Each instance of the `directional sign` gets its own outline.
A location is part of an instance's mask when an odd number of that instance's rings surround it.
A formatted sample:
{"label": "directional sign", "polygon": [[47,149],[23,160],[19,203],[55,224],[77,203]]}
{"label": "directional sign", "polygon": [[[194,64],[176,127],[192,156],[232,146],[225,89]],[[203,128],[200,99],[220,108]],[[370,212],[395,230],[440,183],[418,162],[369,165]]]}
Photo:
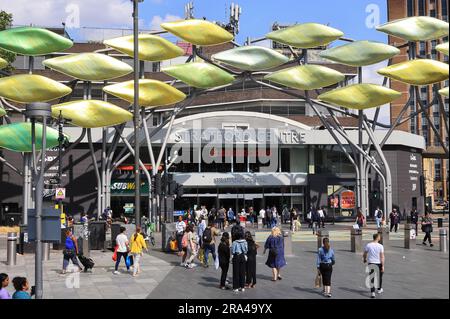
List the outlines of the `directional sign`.
{"label": "directional sign", "polygon": [[66,189],[64,188],[57,188],[55,193],[55,197],[57,200],[61,199],[65,199]]}

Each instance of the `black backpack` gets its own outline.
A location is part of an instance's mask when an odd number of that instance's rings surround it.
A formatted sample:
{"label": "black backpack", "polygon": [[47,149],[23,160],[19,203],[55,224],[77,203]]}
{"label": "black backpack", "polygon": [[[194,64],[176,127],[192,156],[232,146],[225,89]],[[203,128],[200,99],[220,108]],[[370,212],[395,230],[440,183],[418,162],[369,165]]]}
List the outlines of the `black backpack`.
{"label": "black backpack", "polygon": [[377,218],[382,218],[382,211],[380,210],[378,210]]}
{"label": "black backpack", "polygon": [[209,227],[205,229],[203,233],[202,238],[204,243],[208,244],[212,242],[212,231],[210,227]]}

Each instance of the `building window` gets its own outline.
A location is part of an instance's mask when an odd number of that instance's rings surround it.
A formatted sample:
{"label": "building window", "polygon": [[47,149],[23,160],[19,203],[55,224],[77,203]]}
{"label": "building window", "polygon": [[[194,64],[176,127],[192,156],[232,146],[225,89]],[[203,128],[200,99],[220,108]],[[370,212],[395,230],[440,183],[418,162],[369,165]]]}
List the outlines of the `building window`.
{"label": "building window", "polygon": [[426,15],[425,8],[426,8],[425,1],[427,0],[419,0],[419,2],[418,9],[419,7],[418,15],[420,16],[424,16]]}
{"label": "building window", "polygon": [[442,0],[441,3],[442,20],[449,22],[448,21],[448,10],[449,12],[448,4],[448,0]]}
{"label": "building window", "polygon": [[414,16],[414,0],[408,0],[407,3],[407,13],[409,17]]}
{"label": "building window", "polygon": [[153,63],[152,64],[152,72],[160,72],[160,62],[155,62]]}
{"label": "building window", "polygon": [[435,160],[435,181],[441,181],[441,165],[440,160]]}
{"label": "building window", "polygon": [[420,42],[419,45],[419,55],[424,56],[426,55],[426,42]]}
{"label": "building window", "polygon": [[432,50],[431,48],[431,53],[432,59],[437,59],[437,49],[436,51],[437,42],[438,41],[434,40],[432,42],[431,40]]}

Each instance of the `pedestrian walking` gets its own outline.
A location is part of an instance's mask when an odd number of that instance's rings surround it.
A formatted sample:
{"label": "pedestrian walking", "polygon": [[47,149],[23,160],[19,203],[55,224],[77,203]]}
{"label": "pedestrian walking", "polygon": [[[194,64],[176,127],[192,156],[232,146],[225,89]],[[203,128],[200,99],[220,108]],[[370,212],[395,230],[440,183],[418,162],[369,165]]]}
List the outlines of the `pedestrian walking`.
{"label": "pedestrian walking", "polygon": [[394,228],[396,233],[398,231],[398,227],[400,222],[400,216],[395,207],[392,212],[391,211],[389,218],[390,216],[390,231],[391,233]]}
{"label": "pedestrian walking", "polygon": [[248,230],[245,234],[245,239],[247,242],[248,249],[247,253],[246,274],[246,284],[245,288],[254,288],[256,285],[256,265],[257,265],[256,261],[257,251],[259,247],[259,246],[254,240],[250,232]]}
{"label": "pedestrian walking", "polygon": [[262,222],[262,226],[264,227],[265,226],[266,218],[266,212],[264,208],[260,208],[262,209],[259,212],[259,218],[260,218]]}
{"label": "pedestrian walking", "polygon": [[316,233],[319,227],[320,223],[320,217],[318,211],[314,208],[313,208],[311,213],[312,225],[313,234],[317,234]]}
{"label": "pedestrian walking", "polygon": [[231,253],[230,246],[230,236],[228,232],[224,232],[222,235],[221,241],[218,247],[219,266],[221,269],[220,290],[221,289],[223,290],[228,289],[226,286],[226,281],[228,273],[230,262]]}
{"label": "pedestrian walking", "polygon": [[81,271],[81,268],[78,262],[77,256],[79,252],[78,247],[77,239],[75,237],[72,233],[70,229],[67,229],[66,232],[65,248],[63,251],[63,265],[62,274],[65,274],[70,261],[72,261],[73,265],[77,266],[78,267],[78,271]]}
{"label": "pedestrian walking", "polygon": [[114,274],[118,275],[119,273],[118,268],[120,264],[121,259],[123,258],[128,272],[130,271],[130,266],[126,261],[128,256],[128,252],[130,251],[129,241],[127,235],[125,234],[126,228],[122,226],[121,228],[120,226],[120,234],[116,237],[117,253],[117,259],[115,265],[115,269]]}
{"label": "pedestrian walking", "polygon": [[322,278],[323,290],[323,295],[327,297],[332,297],[331,290],[331,279],[333,268],[334,263],[335,265],[335,256],[334,251],[331,247],[329,242],[329,238],[323,238],[323,246],[318,250],[317,263],[317,269]]}
{"label": "pedestrian walking", "polygon": [[271,228],[275,227],[276,225],[277,227],[278,221],[278,212],[276,206],[274,205],[271,210],[272,210],[272,221]]}
{"label": "pedestrian walking", "polygon": [[188,225],[186,229],[187,235],[187,252],[186,267],[191,269],[195,267],[197,265],[193,262],[198,255],[199,246],[198,245],[198,238],[197,234],[193,231],[193,229],[192,225]]}
{"label": "pedestrian walking", "polygon": [[11,299],[11,297],[7,289],[7,288],[9,285],[9,276],[5,273],[0,273],[0,299]]}
{"label": "pedestrian walking", "polygon": [[286,224],[287,222],[290,218],[290,213],[288,208],[286,207],[288,206],[284,206],[281,216],[282,218],[282,224]]}
{"label": "pedestrian walking", "polygon": [[211,252],[213,256],[214,262],[216,258],[216,254],[215,237],[220,235],[220,234],[219,230],[215,228],[213,223],[210,223],[203,233],[202,237],[204,253],[204,266],[205,268],[209,267],[208,260],[209,262],[209,253]]}
{"label": "pedestrian walking", "polygon": [[27,278],[23,277],[15,277],[12,281],[15,289],[15,293],[13,294],[12,299],[31,299],[31,294],[27,292],[30,290],[30,286],[28,281]]}
{"label": "pedestrian walking", "polygon": [[245,208],[242,208],[241,212],[239,216],[240,220],[240,225],[245,228],[246,226],[247,216],[247,212],[246,214]]}
{"label": "pedestrian walking", "polygon": [[383,212],[378,206],[377,209],[376,209],[374,214],[377,227],[378,228],[380,228],[382,224],[381,224],[383,216]]}
{"label": "pedestrian walking", "polygon": [[222,230],[223,230],[225,226],[226,212],[225,208],[222,206],[218,212],[218,228]]}
{"label": "pedestrian walking", "polygon": [[[383,293],[382,283],[382,279],[384,272],[385,257],[384,252],[384,247],[380,243],[381,237],[378,233],[373,235],[373,241],[365,246],[363,257],[363,262],[368,264],[370,272],[369,275],[372,279],[371,280],[371,299],[376,297],[375,293],[376,287],[378,294]],[[378,280],[375,283],[375,277]]]}
{"label": "pedestrian walking", "polygon": [[357,224],[360,229],[364,227],[366,224],[366,219],[361,209],[359,207],[357,210],[357,215],[356,219],[355,224]]}
{"label": "pedestrian walking", "polygon": [[318,210],[319,220],[319,229],[320,227],[325,228],[325,216],[323,208],[322,207]]}
{"label": "pedestrian walking", "polygon": [[266,263],[267,266],[272,269],[273,276],[272,281],[282,280],[281,273],[281,268],[286,265],[286,261],[284,255],[284,239],[281,232],[280,228],[274,227],[271,232],[271,235],[267,239],[265,243],[264,250],[264,255],[267,249],[269,253]]}
{"label": "pedestrian walking", "polygon": [[423,240],[423,245],[427,245],[426,243],[427,239],[431,247],[433,247],[434,246],[432,242],[431,234],[433,231],[433,221],[431,213],[430,214],[427,210],[421,220],[421,226],[422,230],[425,234],[425,236]]}
{"label": "pedestrian walking", "polygon": [[272,228],[272,220],[273,216],[272,211],[269,206],[268,208],[267,206],[265,215],[266,217],[266,225],[268,229]]}
{"label": "pedestrian walking", "polygon": [[199,246],[202,247],[203,247],[203,234],[205,230],[207,227],[206,220],[201,215],[198,226],[197,227],[197,234],[199,238]]}
{"label": "pedestrian walking", "polygon": [[311,206],[310,209],[307,214],[306,220],[308,223],[308,228],[312,228],[313,227],[312,214],[313,210]]}
{"label": "pedestrian walking", "polygon": [[246,263],[248,248],[247,242],[244,238],[243,234],[241,232],[236,240],[234,242],[233,240],[231,252],[233,257],[232,261],[233,263],[233,288],[234,292],[239,292],[237,291],[245,292],[245,281],[246,267]]}
{"label": "pedestrian walking", "polygon": [[180,215],[176,224],[176,236],[178,248],[178,255],[181,256],[182,254],[183,247],[182,246],[182,241],[185,230],[187,225],[186,224],[183,220],[183,217],[181,216]]}
{"label": "pedestrian walking", "polygon": [[132,237],[131,238],[131,251],[130,251],[133,257],[134,268],[133,269],[133,277],[136,277],[141,271],[140,262],[143,255],[143,251],[144,249],[148,252],[147,246],[143,236],[141,233],[141,228],[140,226],[136,226],[136,230]]}

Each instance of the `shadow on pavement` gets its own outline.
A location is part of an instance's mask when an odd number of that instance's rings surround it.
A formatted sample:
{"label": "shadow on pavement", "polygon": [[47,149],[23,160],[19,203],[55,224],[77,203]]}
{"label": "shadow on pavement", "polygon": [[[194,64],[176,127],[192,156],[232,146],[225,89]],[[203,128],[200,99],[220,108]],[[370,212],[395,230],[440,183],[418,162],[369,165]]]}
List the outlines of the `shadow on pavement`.
{"label": "shadow on pavement", "polygon": [[294,289],[302,292],[306,292],[312,294],[322,295],[320,290],[313,288],[305,288],[297,287],[293,287]]}
{"label": "shadow on pavement", "polygon": [[338,289],[349,292],[358,294],[362,296],[367,297],[368,295],[368,289],[367,291],[365,290],[361,290],[350,288],[343,287],[339,287]]}

